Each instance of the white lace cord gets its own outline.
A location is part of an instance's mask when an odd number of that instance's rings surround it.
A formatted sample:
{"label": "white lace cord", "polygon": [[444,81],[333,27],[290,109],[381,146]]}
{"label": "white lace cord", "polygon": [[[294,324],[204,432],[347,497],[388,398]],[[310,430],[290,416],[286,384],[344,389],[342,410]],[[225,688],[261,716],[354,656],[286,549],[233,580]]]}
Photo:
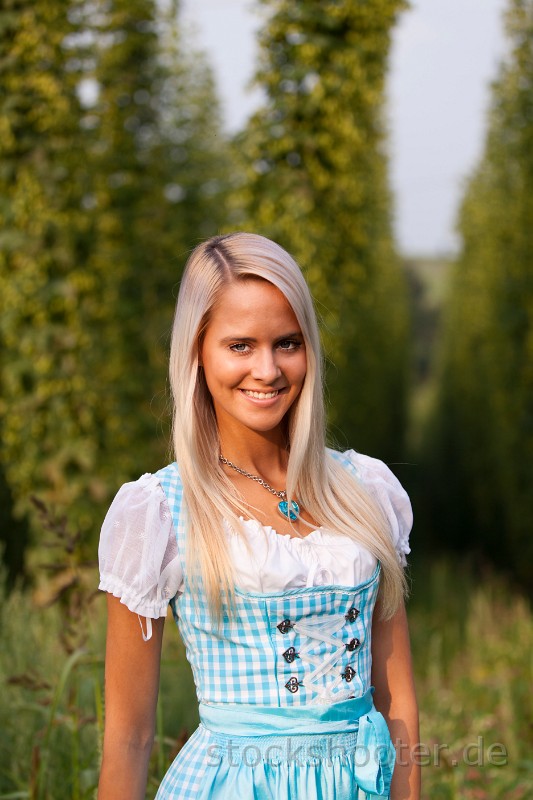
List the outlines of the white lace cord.
{"label": "white lace cord", "polygon": [[[152,636],[152,620],[148,617],[144,618],[137,614],[138,618],[141,629],[143,640],[146,642],[150,640]],[[143,619],[147,620],[146,621],[146,635],[143,627]]]}
{"label": "white lace cord", "polygon": [[[346,644],[333,635],[343,628],[345,621],[345,614],[333,616],[326,620],[320,615],[301,621],[295,622],[292,627],[294,631],[311,639],[298,653],[303,662],[313,664],[317,668],[305,678],[304,685],[319,695],[320,699],[327,700],[331,698],[333,690],[337,688],[343,679],[342,674],[337,675],[333,681],[327,686],[316,686],[316,681],[332,671],[338,661],[346,651]],[[312,649],[315,641],[333,644],[337,648],[325,658],[310,655],[308,651]],[[353,690],[347,693],[353,695]]]}

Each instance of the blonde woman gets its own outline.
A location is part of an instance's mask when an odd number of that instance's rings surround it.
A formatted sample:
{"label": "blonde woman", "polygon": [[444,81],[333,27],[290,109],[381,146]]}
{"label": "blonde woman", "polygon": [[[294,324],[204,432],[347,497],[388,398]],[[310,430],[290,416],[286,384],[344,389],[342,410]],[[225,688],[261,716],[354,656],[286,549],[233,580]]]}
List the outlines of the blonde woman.
{"label": "blonde woman", "polygon": [[192,252],[183,276],[176,310],[169,363],[174,406],[174,463],[121,488],[105,518],[100,543],[101,589],[109,593],[106,659],[106,725],[98,800],[140,800],[145,797],[147,767],[153,740],[163,626],[169,602],[186,648],[196,684],[201,722],[163,778],[156,800],[306,800],[386,797],[416,800],[419,796],[419,773],[409,754],[418,740],[418,719],[403,598],[405,587],[403,569],[412,519],[409,498],[384,463],[351,450],[343,454],[326,448],[318,326],[309,291],[298,265],[280,246],[257,234],[235,233],[206,240]]}

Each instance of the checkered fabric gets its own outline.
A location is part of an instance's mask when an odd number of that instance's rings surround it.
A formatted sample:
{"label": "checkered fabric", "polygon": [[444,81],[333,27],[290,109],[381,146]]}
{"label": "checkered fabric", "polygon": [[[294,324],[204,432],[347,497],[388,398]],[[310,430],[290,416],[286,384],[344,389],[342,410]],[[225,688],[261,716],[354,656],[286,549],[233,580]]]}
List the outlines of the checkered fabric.
{"label": "checkered fabric", "polygon": [[[236,618],[230,618],[226,613],[218,630],[212,617],[204,594],[193,597],[188,584],[185,568],[186,525],[182,500],[183,492],[177,466],[174,462],[157,473],[171,510],[185,577],[184,591],[170,603],[192,667],[199,702],[240,703],[276,706],[305,705],[312,703],[329,703],[364,694],[370,686],[371,650],[371,619],[379,584],[379,566],[368,581],[356,587],[331,585],[287,590],[280,594],[247,593],[236,588]],[[338,452],[330,451],[353,471],[353,465]]]}

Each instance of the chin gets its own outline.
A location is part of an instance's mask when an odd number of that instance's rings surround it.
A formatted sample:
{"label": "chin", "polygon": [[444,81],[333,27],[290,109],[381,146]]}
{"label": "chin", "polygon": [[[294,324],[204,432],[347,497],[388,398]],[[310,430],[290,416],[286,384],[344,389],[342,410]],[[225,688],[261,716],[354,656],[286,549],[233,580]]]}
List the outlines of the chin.
{"label": "chin", "polygon": [[263,422],[256,420],[250,423],[249,427],[257,431],[258,432],[265,433],[280,429],[286,430],[288,426],[288,412],[281,417],[273,420]]}

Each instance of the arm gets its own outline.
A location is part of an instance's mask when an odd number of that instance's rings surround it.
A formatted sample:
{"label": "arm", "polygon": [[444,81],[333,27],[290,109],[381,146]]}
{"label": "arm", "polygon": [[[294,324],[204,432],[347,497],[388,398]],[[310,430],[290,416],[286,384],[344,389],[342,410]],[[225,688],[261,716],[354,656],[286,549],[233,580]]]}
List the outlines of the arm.
{"label": "arm", "polygon": [[164,618],[152,620],[153,634],[148,642],[143,641],[137,616],[112,595],[107,594],[108,618],[105,672],[105,726],[102,764],[98,792],[98,800],[144,800],[146,788],[148,764],[154,738],[156,705],[159,685],[160,660]]}
{"label": "arm", "polygon": [[375,687],[374,701],[376,707],[386,719],[397,754],[391,789],[391,800],[420,800],[420,767],[412,762],[412,750],[419,742],[419,730],[418,709],[414,685],[407,618],[403,604],[390,620],[384,621],[380,618],[379,601],[374,614],[372,626],[372,683]]}

